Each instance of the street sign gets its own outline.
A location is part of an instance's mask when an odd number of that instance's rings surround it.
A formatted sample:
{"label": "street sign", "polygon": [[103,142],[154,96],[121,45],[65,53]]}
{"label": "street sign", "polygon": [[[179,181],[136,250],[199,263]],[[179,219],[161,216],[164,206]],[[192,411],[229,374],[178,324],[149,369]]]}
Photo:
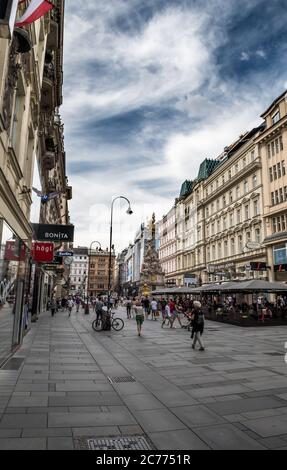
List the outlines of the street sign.
{"label": "street sign", "polygon": [[61,241],[66,242],[74,242],[74,225],[61,225],[39,224],[32,224],[34,233],[35,240],[46,241],[52,241],[57,242]]}

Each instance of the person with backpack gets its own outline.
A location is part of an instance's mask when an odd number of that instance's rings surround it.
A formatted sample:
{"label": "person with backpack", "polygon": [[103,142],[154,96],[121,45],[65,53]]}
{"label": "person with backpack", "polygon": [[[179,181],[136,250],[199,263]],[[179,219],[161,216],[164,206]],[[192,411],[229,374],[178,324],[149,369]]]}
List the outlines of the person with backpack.
{"label": "person with backpack", "polygon": [[192,320],[192,332],[191,337],[193,340],[192,347],[194,350],[197,342],[198,342],[200,346],[199,350],[204,352],[205,348],[202,339],[202,337],[204,329],[204,315],[201,309],[201,303],[198,301],[194,301],[193,304],[194,310],[191,318]]}
{"label": "person with backpack", "polygon": [[132,318],[131,317],[131,314],[132,302],[129,297],[126,302],[127,320],[128,319]]}

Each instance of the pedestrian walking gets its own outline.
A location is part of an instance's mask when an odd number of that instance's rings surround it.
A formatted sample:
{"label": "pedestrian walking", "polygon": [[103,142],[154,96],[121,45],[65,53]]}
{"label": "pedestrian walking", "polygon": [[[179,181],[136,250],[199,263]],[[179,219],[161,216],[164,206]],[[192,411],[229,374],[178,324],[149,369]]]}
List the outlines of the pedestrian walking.
{"label": "pedestrian walking", "polygon": [[193,338],[192,348],[195,349],[196,343],[198,342],[200,346],[199,350],[204,351],[205,349],[202,337],[204,329],[204,315],[201,309],[201,303],[198,301],[194,301],[193,305],[194,309],[192,317],[192,331],[191,338]]}
{"label": "pedestrian walking", "polygon": [[126,307],[127,315],[127,319],[130,319],[131,318],[131,314],[132,302],[129,297],[126,301]]}
{"label": "pedestrian walking", "polygon": [[163,324],[164,325],[166,321],[171,325],[171,315],[169,303],[166,303],[165,307],[162,311],[162,319],[163,319],[161,327],[163,328]]}
{"label": "pedestrian walking", "polygon": [[136,300],[133,304],[133,309],[135,313],[136,320],[137,326],[138,336],[141,336],[142,324],[143,326],[144,318],[144,310],[142,305],[140,301],[138,300]]}
{"label": "pedestrian walking", "polygon": [[169,327],[173,328],[173,325],[176,319],[177,319],[182,329],[183,326],[181,322],[180,315],[183,311],[183,309],[181,305],[180,304],[176,304],[172,313],[171,324],[171,326]]}
{"label": "pedestrian walking", "polygon": [[102,321],[102,319],[104,303],[101,300],[97,298],[95,304],[96,319],[97,325],[100,318]]}
{"label": "pedestrian walking", "polygon": [[157,320],[156,315],[157,317],[158,306],[157,302],[154,297],[151,302],[151,308],[152,318],[150,319],[154,320]]}
{"label": "pedestrian walking", "polygon": [[76,305],[76,311],[77,313],[79,312],[80,302],[81,304],[81,299],[77,296],[75,301]]}
{"label": "pedestrian walking", "polygon": [[72,309],[74,305],[72,298],[69,298],[67,302],[67,305],[69,313],[69,318],[71,315]]}
{"label": "pedestrian walking", "polygon": [[51,315],[53,318],[57,307],[57,306],[56,302],[54,298],[52,298],[50,302],[50,303],[49,307],[51,311]]}
{"label": "pedestrian walking", "polygon": [[150,302],[148,297],[145,297],[142,302],[142,303],[144,310],[144,311],[146,318],[147,319],[150,313]]}

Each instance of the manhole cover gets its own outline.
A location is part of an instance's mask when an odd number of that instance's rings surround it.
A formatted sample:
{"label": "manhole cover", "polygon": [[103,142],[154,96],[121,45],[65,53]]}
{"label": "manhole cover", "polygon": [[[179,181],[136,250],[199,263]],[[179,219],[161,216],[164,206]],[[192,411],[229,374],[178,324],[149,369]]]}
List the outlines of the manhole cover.
{"label": "manhole cover", "polygon": [[76,440],[76,447],[83,450],[150,450],[154,449],[152,444],[148,437],[140,435],[133,436],[108,437],[99,438],[83,437]]}
{"label": "manhole cover", "polygon": [[108,377],[108,379],[110,382],[111,383],[121,383],[132,382],[136,382],[136,379],[132,376],[125,376],[121,377]]}
{"label": "manhole cover", "polygon": [[7,361],[5,365],[0,369],[4,370],[18,370],[21,366],[24,360],[24,358],[11,358],[11,359]]}

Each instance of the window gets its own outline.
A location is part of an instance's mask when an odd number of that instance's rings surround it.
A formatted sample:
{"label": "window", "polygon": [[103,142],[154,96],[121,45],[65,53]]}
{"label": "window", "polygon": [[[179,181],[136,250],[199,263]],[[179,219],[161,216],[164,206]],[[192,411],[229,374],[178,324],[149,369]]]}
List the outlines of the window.
{"label": "window", "polygon": [[281,217],[277,217],[277,229],[279,233],[281,230]]}
{"label": "window", "polygon": [[269,169],[269,176],[270,182],[273,182],[273,169],[271,166]]}
{"label": "window", "polygon": [[283,188],[280,188],[279,191],[279,197],[280,203],[284,202],[284,199]]}
{"label": "window", "polygon": [[284,198],[286,202],[287,200],[287,186],[284,186]]}
{"label": "window", "polygon": [[229,202],[232,203],[233,201],[233,192],[231,189],[229,192]]}
{"label": "window", "polygon": [[249,205],[245,205],[245,220],[248,220],[249,218]]}
{"label": "window", "polygon": [[206,234],[208,238],[209,236],[209,225],[207,225],[206,228]]}
{"label": "window", "polygon": [[254,200],[253,206],[253,210],[254,216],[260,215],[259,214],[259,204],[257,199],[255,202]]}
{"label": "window", "polygon": [[212,203],[211,206],[211,212],[213,215],[214,211],[214,203]]}
{"label": "window", "polygon": [[227,220],[226,215],[223,219],[223,229],[225,230],[227,228],[226,224]]}
{"label": "window", "polygon": [[234,226],[233,225],[233,212],[231,212],[229,217],[230,221],[230,227]]}
{"label": "window", "polygon": [[285,162],[283,159],[281,163],[282,165],[282,174],[284,177],[286,173]]}
{"label": "window", "polygon": [[227,257],[228,255],[228,243],[225,239],[224,244],[224,256]]}
{"label": "window", "polygon": [[254,161],[255,157],[255,152],[253,149],[251,152],[251,162]]}
{"label": "window", "polygon": [[224,195],[222,199],[223,205],[223,207],[226,207],[226,198]]}
{"label": "window", "polygon": [[240,186],[237,186],[236,189],[236,198],[239,198],[240,196]]}
{"label": "window", "polygon": [[207,247],[207,261],[210,261],[210,247]]}
{"label": "window", "polygon": [[233,238],[231,238],[231,253],[229,254],[234,255],[235,253],[235,239]]}
{"label": "window", "polygon": [[239,167],[238,169],[238,163],[236,163],[235,166],[235,173],[239,173],[238,172]]}
{"label": "window", "polygon": [[228,172],[228,178],[231,179],[232,177],[232,173],[230,169]]}
{"label": "window", "polygon": [[248,232],[246,234],[246,242],[250,242],[251,240],[251,234],[252,233]]}
{"label": "window", "polygon": [[279,195],[278,190],[275,190],[275,204],[279,204]]}
{"label": "window", "polygon": [[257,174],[254,174],[252,179],[253,183],[253,187],[254,189],[257,185]]}
{"label": "window", "polygon": [[244,183],[244,193],[246,194],[248,191],[248,180],[245,180]]}
{"label": "window", "polygon": [[279,163],[281,162],[277,163],[277,172],[278,178],[281,178],[281,163]]}
{"label": "window", "polygon": [[221,258],[222,256],[222,250],[221,243],[219,243],[218,246],[218,257]]}
{"label": "window", "polygon": [[258,243],[262,242],[261,241],[260,229],[255,229],[255,241]]}
{"label": "window", "polygon": [[271,192],[271,205],[274,206],[275,204],[275,196],[274,192]]}
{"label": "window", "polygon": [[275,149],[276,153],[279,153],[279,141],[278,137],[275,141]]}
{"label": "window", "polygon": [[273,179],[276,180],[277,178],[277,168],[275,164],[273,167]]}
{"label": "window", "polygon": [[274,142],[275,141],[271,142],[271,153],[273,157],[275,154],[275,146]]}
{"label": "window", "polygon": [[281,152],[283,149],[283,143],[282,136],[279,137],[280,148]]}
{"label": "window", "polygon": [[272,120],[272,124],[276,124],[280,119],[280,112],[278,111],[273,115]]}
{"label": "window", "polygon": [[214,245],[212,245],[212,258],[213,260],[216,259],[216,246]]}
{"label": "window", "polygon": [[216,202],[217,208],[218,211],[220,208],[220,201],[218,198]]}
{"label": "window", "polygon": [[241,223],[241,209],[238,209],[237,212],[237,222],[238,224]]}
{"label": "window", "polygon": [[245,168],[246,164],[246,157],[244,157],[243,160],[243,168]]}
{"label": "window", "polygon": [[268,156],[269,160],[271,157],[271,144],[269,143],[267,148]]}
{"label": "window", "polygon": [[220,233],[220,220],[217,220],[217,233]]}
{"label": "window", "polygon": [[209,207],[207,207],[206,210],[206,217],[209,217]]}
{"label": "window", "polygon": [[217,178],[216,183],[216,187],[218,190],[219,184],[219,182]]}
{"label": "window", "polygon": [[238,249],[239,253],[241,253],[243,249],[242,238],[242,237],[240,234],[238,237]]}
{"label": "window", "polygon": [[214,232],[214,223],[212,223],[211,228],[211,233],[213,236]]}
{"label": "window", "polygon": [[285,231],[286,229],[286,223],[285,214],[281,216],[281,219],[282,231]]}
{"label": "window", "polygon": [[225,177],[223,174],[222,179],[222,185],[226,184],[225,183]]}

